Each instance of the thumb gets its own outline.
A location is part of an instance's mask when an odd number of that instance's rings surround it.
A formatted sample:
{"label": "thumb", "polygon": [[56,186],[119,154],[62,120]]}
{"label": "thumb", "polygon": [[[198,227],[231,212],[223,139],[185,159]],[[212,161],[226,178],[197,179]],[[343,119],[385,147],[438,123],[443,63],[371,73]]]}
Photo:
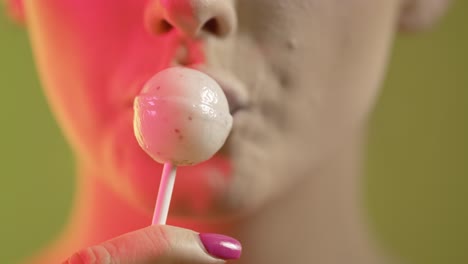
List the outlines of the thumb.
{"label": "thumb", "polygon": [[239,258],[241,253],[241,244],[236,240],[226,236],[214,234],[199,234],[193,231],[181,228],[170,226],[162,225],[160,226],[152,226],[129,233],[77,252],[64,262],[64,264],[146,264],[154,263],[163,264],[179,263],[178,264],[188,263],[207,264],[224,263],[224,260]]}

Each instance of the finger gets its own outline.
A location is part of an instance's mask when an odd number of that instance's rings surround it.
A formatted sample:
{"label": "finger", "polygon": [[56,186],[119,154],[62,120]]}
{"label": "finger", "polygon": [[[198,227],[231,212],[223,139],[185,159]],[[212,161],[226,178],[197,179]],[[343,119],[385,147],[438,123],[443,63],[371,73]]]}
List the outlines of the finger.
{"label": "finger", "polygon": [[212,234],[199,234],[190,230],[165,225],[163,226],[152,226],[126,234],[103,243],[77,252],[70,257],[65,263],[72,264],[167,264],[173,263],[210,264],[223,263],[227,259],[235,259],[240,257],[241,249],[241,245],[237,240],[224,236]]}

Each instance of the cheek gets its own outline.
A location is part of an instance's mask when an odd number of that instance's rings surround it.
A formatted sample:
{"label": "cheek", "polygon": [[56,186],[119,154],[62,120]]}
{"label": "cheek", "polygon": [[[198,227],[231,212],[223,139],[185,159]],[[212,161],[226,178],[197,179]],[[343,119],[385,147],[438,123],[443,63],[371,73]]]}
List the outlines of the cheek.
{"label": "cheek", "polygon": [[[272,51],[267,55],[272,71],[281,84],[281,97],[283,101],[278,104],[288,114],[288,125],[293,133],[298,133],[304,136],[317,134],[314,141],[322,141],[338,131],[345,131],[361,126],[373,105],[384,75],[387,59],[394,35],[397,9],[394,1],[388,1],[384,4],[378,3],[366,4],[366,8],[359,4],[365,0],[355,0],[346,5],[346,10],[338,6],[333,8],[335,10],[332,15],[317,14],[311,18],[306,19],[290,29],[289,33],[294,41],[291,47],[285,43],[282,47],[270,45]],[[307,28],[299,27],[299,24],[310,24]],[[331,1],[327,9],[332,9]],[[352,2],[358,6],[354,8]]]}
{"label": "cheek", "polygon": [[93,157],[105,131],[122,111],[126,110],[130,96],[131,84],[137,79],[149,71],[153,71],[159,55],[155,50],[162,45],[157,40],[151,39],[144,30],[143,19],[144,1],[110,1],[45,0],[26,2],[29,32],[36,63],[49,102],[57,119],[73,149],[82,157]]}
{"label": "cheek", "polygon": [[[253,54],[243,51],[243,58],[260,58],[250,60],[249,67],[255,67],[255,75],[250,75],[252,80],[251,92],[258,111],[245,119],[247,123],[239,140],[242,144],[238,151],[236,166],[238,177],[233,187],[233,199],[242,199],[238,203],[253,201],[253,204],[261,204],[284,192],[299,182],[304,176],[308,176],[327,159],[332,158],[355,131],[364,127],[364,122],[375,100],[385,69],[388,53],[393,37],[396,8],[395,1],[375,1],[353,0],[346,4],[323,1],[315,10],[294,10],[297,15],[279,28],[268,27],[262,32],[252,32],[253,45],[260,55]],[[263,20],[287,21],[287,13],[281,13]],[[257,4],[266,3],[258,0]],[[311,12],[307,16],[304,12]]]}
{"label": "cheek", "polygon": [[[98,30],[98,26],[91,27],[88,23],[92,23],[86,15],[92,16],[88,10],[94,10],[90,1],[70,1],[47,0],[43,1],[27,1],[26,6],[29,32],[33,50],[43,86],[53,111],[68,139],[76,150],[83,152],[86,147],[94,144],[93,139],[97,138],[97,132],[109,115],[108,103],[106,99],[106,70],[112,61],[106,59],[106,53],[102,51],[102,60],[98,62],[92,61],[97,57],[99,41],[90,39]],[[113,41],[109,36],[109,42]]]}

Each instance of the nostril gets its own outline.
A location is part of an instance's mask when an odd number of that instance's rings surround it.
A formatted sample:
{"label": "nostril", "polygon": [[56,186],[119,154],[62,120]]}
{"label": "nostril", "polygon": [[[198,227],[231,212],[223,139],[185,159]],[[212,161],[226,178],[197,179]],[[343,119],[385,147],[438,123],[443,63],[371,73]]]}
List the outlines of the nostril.
{"label": "nostril", "polygon": [[171,31],[174,27],[169,21],[162,17],[156,12],[155,13],[153,9],[148,9],[148,10],[145,15],[144,22],[145,27],[148,32],[155,35],[159,35],[167,33]]}
{"label": "nostril", "polygon": [[212,34],[216,36],[222,35],[220,34],[222,33],[221,30],[220,25],[217,18],[210,18],[203,26],[202,31],[204,31]]}
{"label": "nostril", "polygon": [[222,38],[227,37],[230,33],[235,31],[236,27],[237,19],[234,8],[230,3],[232,1],[220,0],[144,0],[149,2],[144,12],[145,27],[148,32],[154,35],[158,35],[176,31],[185,36],[193,38],[213,37]]}
{"label": "nostril", "polygon": [[160,33],[165,33],[171,31],[173,27],[167,20],[163,19],[162,19],[157,26],[157,31]]}

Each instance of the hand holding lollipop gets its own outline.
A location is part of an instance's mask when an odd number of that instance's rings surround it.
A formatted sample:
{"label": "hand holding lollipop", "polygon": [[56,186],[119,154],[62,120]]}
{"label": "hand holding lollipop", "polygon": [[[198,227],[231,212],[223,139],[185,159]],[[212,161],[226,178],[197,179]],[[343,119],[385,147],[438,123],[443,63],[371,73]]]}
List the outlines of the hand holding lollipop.
{"label": "hand holding lollipop", "polygon": [[158,162],[163,163],[164,167],[155,208],[152,224],[165,224],[175,179],[177,166],[193,165],[209,159],[222,147],[232,127],[232,117],[229,112],[229,108],[226,97],[217,83],[211,78],[205,74],[192,69],[180,67],[175,67],[161,71],[149,80],[140,94],[134,100],[134,131],[138,142],[145,152]]}

